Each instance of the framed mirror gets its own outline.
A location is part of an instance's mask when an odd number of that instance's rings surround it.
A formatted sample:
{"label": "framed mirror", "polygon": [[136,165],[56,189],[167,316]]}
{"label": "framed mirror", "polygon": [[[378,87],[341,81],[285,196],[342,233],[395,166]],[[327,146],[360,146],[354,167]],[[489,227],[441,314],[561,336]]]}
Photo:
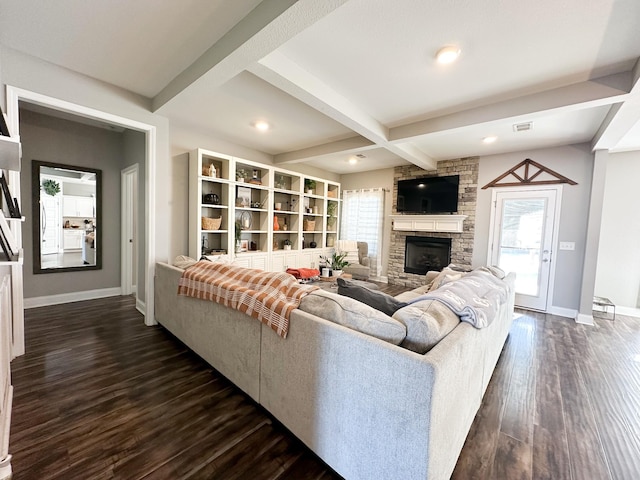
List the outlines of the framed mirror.
{"label": "framed mirror", "polygon": [[38,274],[102,269],[101,219],[102,205],[102,174],[101,170],[42,161],[32,160],[32,216],[34,220],[33,229],[33,273]]}

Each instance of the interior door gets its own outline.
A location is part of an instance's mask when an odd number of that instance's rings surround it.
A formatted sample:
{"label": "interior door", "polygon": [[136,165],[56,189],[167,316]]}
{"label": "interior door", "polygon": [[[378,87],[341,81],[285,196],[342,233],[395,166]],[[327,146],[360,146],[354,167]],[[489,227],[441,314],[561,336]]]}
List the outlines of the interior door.
{"label": "interior door", "polygon": [[41,195],[41,235],[41,254],[57,254],[60,249],[61,226],[60,217],[60,200],[59,196]]}
{"label": "interior door", "polygon": [[525,189],[494,192],[494,205],[492,223],[494,227],[491,242],[491,263],[498,266],[505,271],[516,273],[516,305],[525,308],[542,311],[547,309],[550,280],[551,276],[557,189],[534,189],[530,187]]}

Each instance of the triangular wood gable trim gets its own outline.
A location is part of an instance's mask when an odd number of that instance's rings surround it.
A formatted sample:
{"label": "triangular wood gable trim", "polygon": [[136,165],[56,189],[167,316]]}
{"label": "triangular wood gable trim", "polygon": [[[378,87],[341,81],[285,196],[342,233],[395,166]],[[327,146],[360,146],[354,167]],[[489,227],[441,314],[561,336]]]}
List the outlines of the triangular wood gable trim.
{"label": "triangular wood gable trim", "polygon": [[[543,185],[567,183],[571,185],[576,185],[578,183],[536,162],[530,159],[526,159],[520,163],[481,188],[486,189],[490,187],[505,187],[527,185]],[[542,180],[534,181],[541,173],[546,173],[556,178],[555,180]],[[508,176],[511,175],[517,179],[517,181],[498,183]],[[535,173],[530,174],[530,165],[538,169]],[[524,167],[524,175],[522,176],[515,172]]]}

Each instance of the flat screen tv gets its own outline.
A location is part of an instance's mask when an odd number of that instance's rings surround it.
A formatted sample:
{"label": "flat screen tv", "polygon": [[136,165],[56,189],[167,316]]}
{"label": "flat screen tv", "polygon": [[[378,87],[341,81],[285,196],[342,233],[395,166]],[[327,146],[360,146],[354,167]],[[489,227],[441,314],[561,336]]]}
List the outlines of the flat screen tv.
{"label": "flat screen tv", "polygon": [[426,177],[398,181],[397,211],[407,213],[426,214],[457,213],[459,179],[459,175],[452,176]]}

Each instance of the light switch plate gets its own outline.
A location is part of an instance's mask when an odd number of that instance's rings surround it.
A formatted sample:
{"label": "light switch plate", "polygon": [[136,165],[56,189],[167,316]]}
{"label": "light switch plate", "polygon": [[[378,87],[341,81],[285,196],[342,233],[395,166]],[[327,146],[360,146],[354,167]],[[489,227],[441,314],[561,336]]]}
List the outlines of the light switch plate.
{"label": "light switch plate", "polygon": [[575,250],[575,242],[560,242],[559,245],[559,249],[562,250],[568,250],[572,251]]}

